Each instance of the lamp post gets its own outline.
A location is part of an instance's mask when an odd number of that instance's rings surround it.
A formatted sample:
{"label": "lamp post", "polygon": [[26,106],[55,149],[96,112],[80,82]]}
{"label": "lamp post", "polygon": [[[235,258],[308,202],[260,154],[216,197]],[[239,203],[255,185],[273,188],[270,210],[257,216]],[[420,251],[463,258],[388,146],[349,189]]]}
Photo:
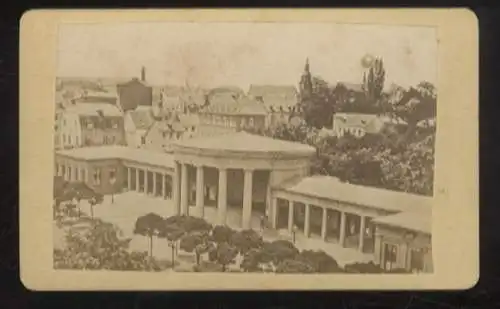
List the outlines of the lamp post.
{"label": "lamp post", "polygon": [[298,229],[297,225],[294,225],[292,229],[292,241],[294,245],[296,241],[296,233]]}
{"label": "lamp post", "polygon": [[113,175],[110,179],[110,183],[112,188],[111,195],[111,203],[114,203],[114,192],[116,180],[116,177],[114,176]]}

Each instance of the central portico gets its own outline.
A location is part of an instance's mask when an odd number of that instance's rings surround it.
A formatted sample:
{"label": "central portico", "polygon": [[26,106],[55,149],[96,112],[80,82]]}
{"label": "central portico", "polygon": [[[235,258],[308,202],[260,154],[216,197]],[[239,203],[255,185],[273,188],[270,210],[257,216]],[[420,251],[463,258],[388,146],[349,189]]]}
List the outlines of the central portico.
{"label": "central portico", "polygon": [[251,134],[244,132],[235,132],[212,137],[194,138],[174,144],[175,175],[173,192],[174,204],[178,214],[204,217],[204,207],[217,207],[218,219],[218,224],[225,225],[228,207],[240,208],[242,215],[241,227],[245,229],[252,228],[251,222],[252,212],[257,212],[271,220],[276,215],[272,213],[271,200],[271,189],[284,181],[297,177],[303,177],[309,175],[310,159],[316,153],[313,147],[299,143],[289,142]]}

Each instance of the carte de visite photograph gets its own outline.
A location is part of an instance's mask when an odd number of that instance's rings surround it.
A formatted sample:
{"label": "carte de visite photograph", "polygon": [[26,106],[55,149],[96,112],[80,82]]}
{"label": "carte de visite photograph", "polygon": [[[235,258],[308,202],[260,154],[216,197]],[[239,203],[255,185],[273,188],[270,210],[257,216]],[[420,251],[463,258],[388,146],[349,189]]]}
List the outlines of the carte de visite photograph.
{"label": "carte de visite photograph", "polygon": [[[437,156],[445,161],[451,149],[438,148],[438,133],[447,130],[449,119],[440,115],[451,103],[441,100],[440,63],[440,39],[438,26],[341,22],[275,22],[221,21],[206,22],[149,20],[102,22],[58,21],[54,31],[51,81],[46,81],[51,97],[41,103],[50,122],[50,151],[46,178],[51,199],[37,207],[46,212],[44,224],[51,237],[43,244],[50,253],[50,272],[59,273],[132,276],[155,273],[161,279],[180,278],[227,278],[228,282],[271,277],[277,282],[293,274],[296,281],[313,276],[358,277],[420,278],[437,275],[436,251],[447,252],[434,238],[442,216],[436,221],[436,208],[444,207],[437,198]],[[445,182],[440,187],[442,192],[452,192]]]}

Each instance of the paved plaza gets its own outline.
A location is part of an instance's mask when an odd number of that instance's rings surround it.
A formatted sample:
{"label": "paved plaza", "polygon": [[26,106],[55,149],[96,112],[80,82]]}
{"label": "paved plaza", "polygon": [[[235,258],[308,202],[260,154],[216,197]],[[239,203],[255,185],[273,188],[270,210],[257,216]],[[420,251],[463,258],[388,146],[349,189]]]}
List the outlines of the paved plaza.
{"label": "paved plaza", "polygon": [[[134,235],[133,231],[136,219],[141,216],[150,213],[155,213],[164,217],[174,216],[174,204],[172,200],[166,200],[159,197],[146,196],[144,193],[139,193],[132,191],[114,195],[114,203],[111,203],[111,198],[108,194],[102,204],[94,207],[94,216],[103,220],[114,224],[120,228],[123,232],[123,236],[131,238],[130,249],[137,251],[147,251],[149,247],[148,238],[138,235]],[[325,242],[319,237],[306,237],[298,231],[295,238],[295,243],[298,248],[302,250],[306,249],[311,250],[323,250],[336,259],[340,266],[355,262],[367,262],[373,260],[373,254],[364,254],[355,249],[348,248],[344,248],[335,243]],[[171,251],[164,239],[153,239],[153,254],[155,258],[163,260],[170,260],[171,255]],[[240,229],[242,220],[241,211],[233,207],[228,207],[227,218],[227,225],[235,229]],[[291,235],[285,230],[271,230],[267,229],[262,233],[264,239],[268,241],[283,239],[291,240]],[[212,224],[217,224],[217,211],[216,207],[205,206],[205,219]],[[260,231],[259,220],[259,215],[254,212],[251,222],[254,229]],[[89,215],[90,207],[85,201],[81,201],[81,210]],[[60,232],[56,231],[55,236],[55,245],[58,246],[58,242],[62,241],[62,236]],[[194,210],[194,205],[191,205],[190,209]]]}

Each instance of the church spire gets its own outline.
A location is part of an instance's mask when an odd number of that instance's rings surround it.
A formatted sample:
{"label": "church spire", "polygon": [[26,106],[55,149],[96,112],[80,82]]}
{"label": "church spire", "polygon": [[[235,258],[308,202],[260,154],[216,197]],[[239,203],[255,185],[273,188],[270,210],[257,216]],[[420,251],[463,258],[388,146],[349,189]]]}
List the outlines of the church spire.
{"label": "church spire", "polygon": [[309,73],[310,74],[309,58],[306,58],[305,68],[304,69],[305,73]]}

